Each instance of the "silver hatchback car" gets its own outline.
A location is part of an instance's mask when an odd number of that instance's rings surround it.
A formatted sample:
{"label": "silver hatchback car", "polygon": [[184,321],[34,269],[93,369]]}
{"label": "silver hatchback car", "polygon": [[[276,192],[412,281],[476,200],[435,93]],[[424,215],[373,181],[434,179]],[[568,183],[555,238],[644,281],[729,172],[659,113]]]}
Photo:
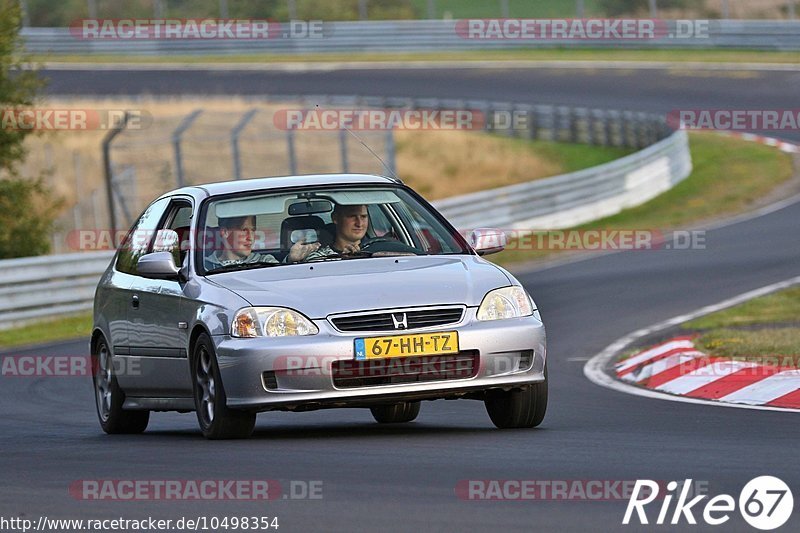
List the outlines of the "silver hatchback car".
{"label": "silver hatchback car", "polygon": [[258,412],[274,410],[301,411],[340,407],[368,407],[378,423],[401,423],[415,420],[422,400],[466,398],[482,400],[493,423],[500,428],[535,427],[544,419],[547,404],[546,333],[533,299],[510,273],[480,257],[503,249],[506,244],[502,231],[481,228],[463,236],[420,196],[396,178],[349,174],[267,178],[184,187],[157,198],[134,224],[99,283],[94,300],[94,325],[91,340],[97,413],[106,433],[135,433],[145,431],[151,411],[195,411],[203,435],[209,438],[242,438],[251,435]]}

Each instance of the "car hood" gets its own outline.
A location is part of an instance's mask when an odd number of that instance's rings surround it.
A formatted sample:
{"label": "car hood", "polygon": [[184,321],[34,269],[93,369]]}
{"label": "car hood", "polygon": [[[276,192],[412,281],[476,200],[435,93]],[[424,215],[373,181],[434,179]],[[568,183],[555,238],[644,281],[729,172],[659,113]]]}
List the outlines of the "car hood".
{"label": "car hood", "polygon": [[208,279],[236,293],[255,306],[277,306],[295,309],[314,319],[321,319],[331,314],[377,309],[430,305],[463,304],[470,306],[478,306],[487,292],[493,289],[510,285],[510,280],[501,269],[477,256],[447,256],[391,257],[333,261],[275,267],[212,275]]}

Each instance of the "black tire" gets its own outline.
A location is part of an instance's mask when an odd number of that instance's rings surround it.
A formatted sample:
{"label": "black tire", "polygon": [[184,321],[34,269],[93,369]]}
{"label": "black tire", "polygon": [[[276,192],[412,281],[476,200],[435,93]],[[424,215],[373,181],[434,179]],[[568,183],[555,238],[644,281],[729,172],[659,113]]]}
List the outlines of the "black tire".
{"label": "black tire", "polygon": [[122,408],[125,398],[125,394],[120,388],[113,370],[113,359],[106,340],[102,337],[95,342],[91,355],[92,361],[93,387],[98,418],[103,431],[108,434],[138,434],[145,431],[149,422],[150,411],[144,410],[126,410]]}
{"label": "black tire", "polygon": [[256,413],[227,408],[227,402],[212,341],[207,334],[203,333],[198,338],[193,351],[191,368],[195,407],[199,425],[204,437],[212,440],[223,439],[235,439],[248,438],[254,430],[256,419]]}
{"label": "black tire", "polygon": [[548,383],[546,378],[545,381],[510,391],[489,391],[484,401],[487,412],[494,425],[498,428],[504,429],[515,428],[532,428],[540,425],[544,418],[546,413],[548,397]]}
{"label": "black tire", "polygon": [[404,402],[388,405],[381,405],[370,408],[372,415],[377,422],[382,424],[405,423],[410,422],[416,419],[420,411],[420,401],[414,402]]}

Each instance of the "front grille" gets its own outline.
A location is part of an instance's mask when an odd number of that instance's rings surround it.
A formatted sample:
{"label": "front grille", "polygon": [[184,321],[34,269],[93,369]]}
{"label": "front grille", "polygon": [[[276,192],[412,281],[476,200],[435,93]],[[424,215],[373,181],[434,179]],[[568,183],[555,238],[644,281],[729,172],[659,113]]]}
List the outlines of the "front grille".
{"label": "front grille", "polygon": [[[383,331],[392,331],[440,326],[457,323],[461,321],[464,311],[464,307],[449,307],[445,308],[434,308],[391,312],[387,311],[346,316],[335,317],[330,320],[339,331],[348,332]],[[406,317],[407,328],[396,328],[393,316],[397,320],[402,321],[402,314]]]}
{"label": "front grille", "polygon": [[479,352],[475,350],[446,355],[382,359],[362,361],[348,360],[335,361],[332,365],[332,375],[334,387],[341,389],[398,384],[467,379],[476,376],[479,366]]}

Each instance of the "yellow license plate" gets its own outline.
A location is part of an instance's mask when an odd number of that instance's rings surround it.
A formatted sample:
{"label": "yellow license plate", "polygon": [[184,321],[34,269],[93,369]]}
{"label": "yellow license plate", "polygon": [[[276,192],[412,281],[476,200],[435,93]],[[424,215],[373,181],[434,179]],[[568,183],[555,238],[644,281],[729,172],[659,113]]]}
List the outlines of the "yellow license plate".
{"label": "yellow license plate", "polygon": [[435,333],[400,335],[383,337],[359,338],[355,340],[355,360],[361,360],[447,354],[459,352],[458,337],[458,332],[437,332]]}

